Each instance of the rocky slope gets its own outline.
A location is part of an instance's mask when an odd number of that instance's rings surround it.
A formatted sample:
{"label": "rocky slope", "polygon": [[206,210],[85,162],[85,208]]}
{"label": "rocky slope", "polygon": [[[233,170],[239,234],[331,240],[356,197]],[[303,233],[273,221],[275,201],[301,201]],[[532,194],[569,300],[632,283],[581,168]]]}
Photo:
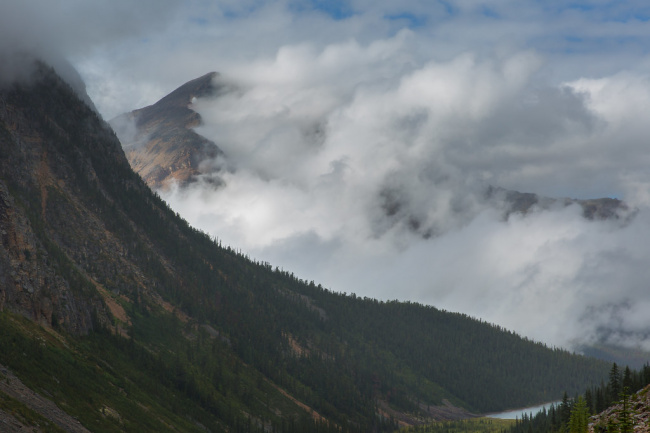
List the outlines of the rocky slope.
{"label": "rocky slope", "polygon": [[[51,421],[55,425],[62,429],[62,431],[74,433],[89,433],[89,430],[83,427],[80,422],[62,410],[51,401],[30,389],[18,378],[10,371],[0,364],[0,393],[18,402],[37,414],[38,418]],[[32,431],[37,432],[42,430],[37,428],[32,428],[22,420],[12,414],[0,410],[0,430],[6,433]]]}
{"label": "rocky slope", "polygon": [[207,160],[212,160],[223,153],[216,144],[194,132],[193,128],[201,124],[200,115],[192,110],[190,106],[194,98],[214,96],[227,90],[227,86],[216,84],[219,74],[212,72],[188,82],[154,104],[119,116],[109,121],[122,143],[129,162],[135,171],[139,173],[149,186],[155,189],[167,187],[173,181],[183,185],[193,181],[200,174],[215,171],[214,167],[201,163]]}
{"label": "rocky slope", "polygon": [[[48,67],[39,63],[31,77],[0,88],[0,320],[0,362],[4,362],[0,395],[0,429],[41,431],[39,416],[67,431],[86,431],[65,412],[79,416],[90,430],[120,431],[129,424],[132,431],[194,431],[190,424],[160,404],[188,405],[186,390],[156,377],[136,385],[137,376],[166,370],[167,357],[156,358],[157,365],[141,372],[133,360],[125,359],[119,346],[110,350],[111,339],[102,344],[128,369],[116,374],[116,368],[105,364],[106,356],[99,358],[76,338],[91,335],[101,339],[104,332],[132,339],[137,329],[150,329],[154,324],[135,326],[132,319],[154,320],[159,328],[153,341],[142,337],[142,344],[153,350],[151,343],[163,339],[168,342],[167,354],[175,344],[181,352],[183,346],[199,337],[199,329],[210,327],[217,335],[207,337],[222,346],[211,362],[229,362],[218,371],[228,377],[235,366],[242,386],[255,375],[229,348],[230,339],[206,324],[202,327],[180,307],[178,298],[169,303],[171,292],[188,291],[180,297],[200,299],[192,290],[194,277],[187,267],[218,267],[214,257],[199,260],[196,249],[186,236],[198,235],[163,204],[131,169],[114,132]],[[211,406],[230,404],[230,414],[211,415],[199,409],[203,425],[214,431],[242,422],[254,410],[238,396],[224,397],[233,389],[220,383],[225,391],[212,390]],[[278,420],[310,412],[281,393],[267,390],[266,410],[254,409]],[[129,401],[122,401],[113,384],[125,380],[131,384]],[[43,326],[42,330],[20,322],[15,314]],[[183,363],[178,362],[174,370],[190,376]],[[153,394],[142,384],[160,382]],[[110,417],[111,407],[118,407],[123,416]],[[176,256],[183,250],[191,263],[185,263]],[[247,396],[258,400],[262,394],[248,390]],[[156,394],[158,409],[147,399]],[[139,426],[148,424],[156,426],[143,430]],[[232,405],[247,408],[233,410]],[[196,400],[190,407],[201,406]],[[183,335],[187,342],[177,340]]]}
{"label": "rocky slope", "polygon": [[[650,432],[650,385],[630,396],[629,409],[631,412],[631,419],[634,433],[645,433]],[[589,421],[589,433],[597,433],[606,432],[608,425],[618,426],[620,421],[621,413],[624,405],[618,404],[611,407],[599,414],[592,416]]]}
{"label": "rocky slope", "polygon": [[[0,246],[0,310],[7,309],[18,312],[46,326],[60,325],[74,333],[83,334],[92,329],[91,311],[96,310],[103,314],[102,302],[99,296],[87,296],[80,284],[75,284],[82,270],[72,264],[71,258],[77,256],[87,265],[91,263],[102,263],[102,256],[112,253],[116,246],[92,212],[76,198],[75,182],[68,182],[75,174],[70,166],[62,162],[54,141],[72,139],[66,131],[36,105],[29,112],[21,108],[25,103],[30,104],[31,93],[19,90],[15,92],[4,92],[0,98],[0,229],[2,240]],[[52,98],[61,98],[59,105],[74,101],[70,93],[53,91]],[[105,246],[103,251],[85,247],[88,243],[87,239],[101,239]],[[96,175],[89,166],[81,182],[97,180]],[[42,76],[41,86],[53,86],[46,76]],[[112,152],[107,157],[114,159],[125,158],[120,153]],[[41,68],[37,74],[44,74]]]}

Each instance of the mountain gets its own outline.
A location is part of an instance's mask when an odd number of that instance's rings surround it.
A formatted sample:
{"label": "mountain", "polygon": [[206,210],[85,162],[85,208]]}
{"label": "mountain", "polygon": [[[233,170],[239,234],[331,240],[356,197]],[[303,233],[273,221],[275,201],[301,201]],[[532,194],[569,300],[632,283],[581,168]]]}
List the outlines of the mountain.
{"label": "mountain", "polygon": [[[215,143],[196,133],[193,128],[202,124],[201,116],[191,109],[191,105],[195,98],[214,97],[233,91],[232,87],[220,82],[217,72],[211,72],[203,76],[187,82],[154,104],[119,116],[109,121],[122,143],[131,167],[142,176],[146,183],[154,190],[168,187],[173,180],[183,186],[189,184],[201,174],[212,173],[206,180],[219,183],[217,157],[226,162],[228,157]],[[526,192],[521,192],[488,185],[483,192],[483,199],[490,205],[502,210],[506,219],[513,213],[525,214],[538,210],[547,210],[554,207],[576,204],[582,207],[584,217],[588,219],[616,219],[635,215],[625,203],[615,198],[580,199],[570,198],[552,198]],[[430,230],[421,226],[418,217],[402,209],[401,199],[395,191],[387,189],[380,192],[386,217],[407,219],[409,228],[426,238],[431,236]]]}
{"label": "mountain", "polygon": [[626,203],[616,198],[608,198],[586,199],[564,198],[560,199],[541,196],[533,193],[523,193],[518,191],[510,190],[498,187],[489,186],[486,191],[486,198],[502,203],[506,217],[514,213],[526,214],[537,209],[543,210],[559,206],[568,206],[574,204],[579,205],[582,209],[584,218],[591,220],[620,219],[623,215],[627,218],[633,217],[634,213],[629,211],[631,211]]}
{"label": "mountain", "polygon": [[0,375],[0,415],[16,428],[38,426],[45,431],[327,431],[348,432],[391,431],[402,425],[500,410],[556,399],[564,391],[576,393],[607,376],[609,364],[530,341],[502,328],[466,316],[408,302],[386,302],[333,292],[243,255],[188,225],[159,198],[131,168],[114,131],[50,68],[38,62],[30,78],[0,87]]}
{"label": "mountain", "polygon": [[[217,73],[212,72],[184,84],[153,105],[123,115],[111,121],[122,143],[132,168],[141,175],[147,184],[154,190],[163,188],[172,180],[178,180],[181,186],[186,185],[203,172],[213,169],[211,176],[206,176],[202,179],[219,183],[217,169],[214,164],[201,164],[202,160],[213,161],[215,157],[204,152],[206,140],[191,129],[201,123],[200,115],[192,110],[191,104],[194,98],[214,98],[235,90],[223,83]],[[621,200],[614,198],[579,199],[573,198],[554,198],[528,192],[522,192],[489,185],[480,191],[476,191],[478,202],[496,209],[505,221],[515,214],[524,215],[575,205],[582,209],[582,216],[588,220],[618,220],[629,221],[637,213]],[[404,190],[385,188],[379,192],[382,213],[388,228],[401,221],[405,222],[404,226],[424,239],[435,235],[431,225],[424,223],[421,215],[416,215]],[[639,368],[650,358],[650,353],[639,350],[611,345],[597,344],[575,348],[582,353],[612,362]],[[229,156],[219,150],[215,150],[220,160],[227,164]],[[207,148],[217,147],[211,141]]]}
{"label": "mountain", "polygon": [[214,159],[223,153],[215,143],[197,134],[192,128],[201,125],[201,116],[189,107],[194,98],[213,96],[229,89],[224,85],[215,84],[219,74],[212,72],[188,82],[154,104],[116,117],[109,122],[123,144],[126,155],[131,165],[152,188],[164,188],[172,181],[177,181],[182,185],[193,181],[200,174],[215,171],[212,167],[201,166],[201,162]]}

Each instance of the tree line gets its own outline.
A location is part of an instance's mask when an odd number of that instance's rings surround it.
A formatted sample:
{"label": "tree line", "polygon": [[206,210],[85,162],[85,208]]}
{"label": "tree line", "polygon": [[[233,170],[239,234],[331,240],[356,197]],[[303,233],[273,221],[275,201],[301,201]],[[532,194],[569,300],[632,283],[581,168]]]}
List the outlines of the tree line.
{"label": "tree line", "polygon": [[571,400],[565,392],[561,403],[554,405],[535,414],[524,414],[521,420],[517,420],[515,425],[504,432],[511,433],[551,433],[555,432],[578,433],[587,433],[588,420],[591,415],[597,414],[614,405],[620,405],[615,417],[609,417],[606,423],[595,426],[595,430],[599,433],[629,433],[633,431],[632,409],[630,407],[630,396],[650,384],[650,365],[646,364],[639,370],[632,370],[626,366],[622,372],[617,364],[613,363],[609,372],[608,381],[588,388],[581,395],[577,395]]}

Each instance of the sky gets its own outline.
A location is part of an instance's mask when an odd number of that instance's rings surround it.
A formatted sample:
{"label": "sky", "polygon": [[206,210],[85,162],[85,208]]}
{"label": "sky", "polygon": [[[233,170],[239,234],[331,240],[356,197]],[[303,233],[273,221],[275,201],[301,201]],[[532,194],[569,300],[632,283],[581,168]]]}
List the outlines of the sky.
{"label": "sky", "polygon": [[[225,167],[218,175],[226,184],[218,189],[207,177],[191,187],[160,192],[190,223],[252,256],[336,291],[377,298],[416,301],[490,321],[550,345],[575,349],[587,344],[608,343],[650,350],[650,212],[650,121],[650,7],[645,1],[463,0],[434,1],[210,0],[81,1],[15,0],[0,4],[0,51],[34,50],[48,56],[63,56],[77,69],[93,102],[105,119],[151,104],[185,82],[214,70],[221,73],[217,81],[237,90],[215,99],[199,99],[192,104],[205,123],[196,131],[214,141],[226,154],[223,160],[204,162]],[[560,206],[505,218],[502,208],[486,200],[482,191],[489,185],[551,197],[594,198],[615,196],[631,208],[616,220],[585,221],[578,206]]]}

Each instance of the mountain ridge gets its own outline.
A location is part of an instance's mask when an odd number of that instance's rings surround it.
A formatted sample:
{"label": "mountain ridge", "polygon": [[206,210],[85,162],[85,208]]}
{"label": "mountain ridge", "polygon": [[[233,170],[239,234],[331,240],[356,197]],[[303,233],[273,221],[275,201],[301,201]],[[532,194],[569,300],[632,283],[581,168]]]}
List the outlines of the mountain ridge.
{"label": "mountain ridge", "polygon": [[215,143],[196,133],[192,128],[201,125],[201,116],[189,107],[194,98],[214,96],[228,89],[226,85],[215,84],[219,76],[217,72],[211,72],[186,83],[152,105],[125,113],[109,121],[123,144],[128,161],[152,188],[167,188],[173,181],[183,185],[193,182],[199,174],[215,172],[214,168],[200,164],[205,160],[212,160],[224,154]]}
{"label": "mountain ridge", "polygon": [[[218,187],[224,183],[219,176],[220,164],[214,161],[228,161],[228,156],[215,143],[195,132],[193,128],[202,125],[201,116],[190,107],[194,98],[216,98],[235,89],[224,83],[217,72],[211,72],[183,84],[154,104],[125,113],[111,120],[132,167],[152,189],[167,189],[173,182],[182,188],[192,183],[202,174],[210,174],[204,178]],[[610,197],[584,199],[547,197],[533,193],[516,191],[492,185],[488,185],[477,193],[486,204],[501,211],[505,219],[514,214],[524,214],[577,204],[581,207],[583,217],[588,220],[625,219],[633,218],[635,213],[624,201]],[[401,218],[407,221],[407,227],[425,238],[431,237],[432,233],[416,215],[412,215],[403,209],[404,205],[399,192],[391,189],[382,189],[379,193],[382,211],[390,221]]]}
{"label": "mountain ridge", "polygon": [[115,133],[50,69],[42,65],[35,81],[0,90],[0,283],[0,361],[34,391],[50,396],[58,405],[92,431],[201,431],[196,422],[215,432],[247,426],[248,431],[392,431],[396,422],[378,409],[379,401],[412,420],[433,416],[421,407],[441,405],[445,400],[468,411],[489,411],[551,399],[565,389],[577,391],[605,376],[609,365],[524,339],[513,333],[460,314],[412,303],[385,302],[333,292],[243,255],[190,226],[174,212],[131,169]]}

